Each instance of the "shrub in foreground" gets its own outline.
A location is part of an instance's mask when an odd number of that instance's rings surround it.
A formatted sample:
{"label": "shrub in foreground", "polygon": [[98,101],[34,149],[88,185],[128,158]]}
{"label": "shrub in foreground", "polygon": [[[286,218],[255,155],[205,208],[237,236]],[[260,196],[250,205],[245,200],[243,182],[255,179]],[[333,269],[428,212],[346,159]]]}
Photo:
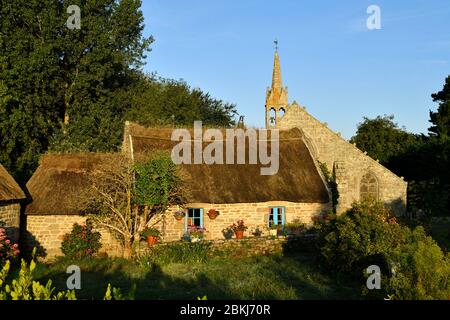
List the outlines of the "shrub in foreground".
{"label": "shrub in foreground", "polygon": [[100,240],[101,236],[99,232],[93,230],[92,224],[88,220],[86,225],[74,224],[71,232],[63,236],[63,240],[61,245],[61,249],[65,256],[70,258],[81,259],[81,258],[91,256],[97,253],[101,246]]}
{"label": "shrub in foreground", "polygon": [[385,259],[393,249],[405,241],[404,228],[398,224],[389,209],[385,208],[383,204],[374,202],[364,202],[360,203],[355,203],[346,213],[339,216],[332,215],[327,219],[316,224],[316,228],[319,232],[318,242],[320,253],[327,266],[332,269],[343,272],[351,272],[355,275],[361,276],[364,269],[375,262],[384,266],[388,263]]}
{"label": "shrub in foreground", "polygon": [[433,239],[427,235],[422,227],[418,227],[413,231],[408,231],[407,236],[406,243],[395,249],[389,257],[393,268],[393,275],[389,280],[387,290],[394,299],[417,300],[422,300],[437,299],[450,300],[450,258],[449,254],[445,254]]}
{"label": "shrub in foreground", "polygon": [[13,259],[18,256],[19,252],[18,246],[17,244],[13,244],[6,234],[6,230],[4,228],[0,228],[0,267],[4,265],[5,264],[7,260],[9,260]]}

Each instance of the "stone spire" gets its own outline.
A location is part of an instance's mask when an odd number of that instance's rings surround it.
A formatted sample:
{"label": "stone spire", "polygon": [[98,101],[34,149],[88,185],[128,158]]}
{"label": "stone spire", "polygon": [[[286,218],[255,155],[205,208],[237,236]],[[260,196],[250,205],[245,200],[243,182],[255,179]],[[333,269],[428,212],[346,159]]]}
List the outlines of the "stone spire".
{"label": "stone spire", "polygon": [[266,95],[266,103],[265,107],[266,115],[266,128],[275,127],[278,121],[282,116],[285,112],[288,105],[288,88],[282,86],[282,77],[281,72],[280,61],[278,53],[278,41],[275,41],[276,48],[275,53],[272,80],[272,86],[269,88],[267,88]]}
{"label": "stone spire", "polygon": [[272,81],[272,89],[273,91],[277,91],[279,92],[282,88],[282,78],[280,64],[279,58],[278,51],[275,52],[274,63]]}

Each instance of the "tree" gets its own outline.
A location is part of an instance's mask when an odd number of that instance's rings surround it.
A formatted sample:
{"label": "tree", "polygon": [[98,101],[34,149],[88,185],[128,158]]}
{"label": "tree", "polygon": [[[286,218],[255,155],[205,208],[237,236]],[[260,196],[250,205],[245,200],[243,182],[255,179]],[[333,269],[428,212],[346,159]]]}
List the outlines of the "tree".
{"label": "tree", "polygon": [[101,227],[106,227],[121,238],[124,244],[124,257],[128,258],[133,256],[134,243],[140,240],[140,233],[151,221],[154,225],[170,205],[183,205],[183,198],[182,183],[177,168],[168,155],[161,153],[156,153],[148,162],[133,164],[127,157],[117,154],[110,155],[89,177],[91,187],[81,197],[90,218]]}
{"label": "tree", "polygon": [[350,142],[355,143],[357,147],[363,151],[366,151],[371,158],[378,159],[383,164],[387,164],[393,156],[403,153],[408,147],[416,142],[418,138],[414,135],[398,127],[398,124],[394,122],[394,115],[386,116],[378,116],[374,119],[370,119],[365,116],[362,123],[358,124],[356,135],[351,138]]}
{"label": "tree", "polygon": [[[68,145],[91,151],[111,149],[117,147],[117,139],[113,138],[124,113],[117,98],[133,80],[134,75],[140,67],[153,39],[142,37],[143,19],[140,0],[79,0],[67,1],[53,0],[44,2],[36,0],[19,0],[0,2],[0,160],[20,182],[25,182],[35,168],[40,154],[47,150],[50,143]],[[65,25],[68,17],[66,10],[69,5],[78,5],[81,10],[81,28],[71,30]]]}
{"label": "tree", "polygon": [[197,88],[193,89],[185,82],[161,78],[154,75],[142,76],[128,93],[128,99],[130,106],[125,116],[126,120],[133,121],[145,126],[192,126],[195,121],[202,121],[205,125],[227,127],[234,125],[234,117],[236,113],[235,105],[213,98],[208,94]]}
{"label": "tree", "polygon": [[437,112],[430,111],[430,121],[433,125],[428,129],[431,136],[444,137],[450,137],[450,76],[448,76],[445,81],[444,86],[442,90],[432,95],[433,102],[438,102],[439,104]]}

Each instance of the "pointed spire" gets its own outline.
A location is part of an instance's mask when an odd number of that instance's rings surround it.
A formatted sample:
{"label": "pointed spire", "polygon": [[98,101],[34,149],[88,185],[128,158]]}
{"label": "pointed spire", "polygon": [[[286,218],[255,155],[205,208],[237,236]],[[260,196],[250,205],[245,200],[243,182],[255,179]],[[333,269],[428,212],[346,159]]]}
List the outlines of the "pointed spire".
{"label": "pointed spire", "polygon": [[281,90],[282,86],[282,78],[280,64],[278,53],[278,51],[275,52],[274,63],[273,73],[272,84],[272,90],[280,92],[279,91]]}

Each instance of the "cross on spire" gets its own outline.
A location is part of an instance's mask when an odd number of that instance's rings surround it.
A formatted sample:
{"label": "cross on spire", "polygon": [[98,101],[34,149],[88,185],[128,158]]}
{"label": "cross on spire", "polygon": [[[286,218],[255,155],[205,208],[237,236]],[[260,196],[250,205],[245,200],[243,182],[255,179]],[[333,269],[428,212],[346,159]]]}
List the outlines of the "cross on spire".
{"label": "cross on spire", "polygon": [[277,39],[274,40],[275,47],[275,51],[278,52],[278,45],[279,43]]}

